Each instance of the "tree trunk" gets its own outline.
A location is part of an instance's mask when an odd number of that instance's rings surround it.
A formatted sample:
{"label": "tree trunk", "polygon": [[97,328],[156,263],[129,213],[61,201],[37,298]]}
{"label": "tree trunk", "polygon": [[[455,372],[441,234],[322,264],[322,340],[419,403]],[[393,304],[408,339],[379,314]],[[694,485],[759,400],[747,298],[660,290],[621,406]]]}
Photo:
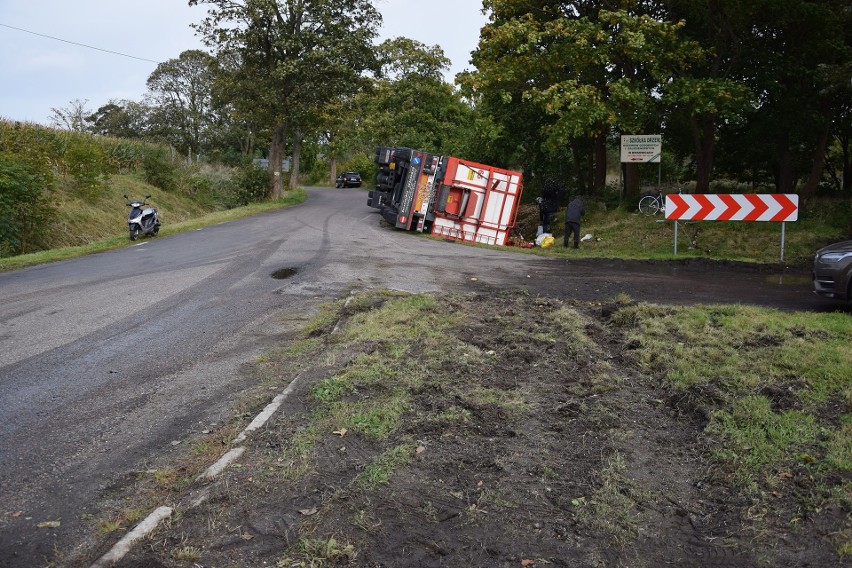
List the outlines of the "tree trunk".
{"label": "tree trunk", "polygon": [[843,162],[841,186],[841,192],[845,194],[852,194],[852,151],[850,151],[850,138],[846,138],[841,143]]}
{"label": "tree trunk", "polygon": [[696,157],[696,193],[705,194],[710,192],[710,183],[714,157],[715,145],[715,119],[711,116],[705,116],[700,120],[692,118],[692,126]]}
{"label": "tree trunk", "polygon": [[830,129],[831,125],[830,121],[826,121],[814,150],[812,170],[806,183],[800,193],[801,199],[805,202],[816,194],[822,175],[823,168],[825,161],[825,155],[830,135]]}
{"label": "tree trunk", "polygon": [[336,157],[331,157],[330,162],[330,182],[333,186],[336,182],[337,174],[337,161]]}
{"label": "tree trunk", "polygon": [[290,190],[294,189],[298,186],[299,174],[300,157],[302,145],[301,134],[301,129],[297,126],[294,130],[293,137],[293,148],[289,184],[288,189]]}
{"label": "tree trunk", "polygon": [[273,131],[269,155],[270,189],[270,198],[277,199],[281,197],[283,190],[283,181],[281,169],[282,162],[286,128],[285,124],[281,123],[276,125]]}
{"label": "tree trunk", "polygon": [[779,193],[792,193],[794,188],[793,179],[793,171],[791,154],[789,144],[790,135],[789,130],[785,129],[779,136],[777,144],[777,152],[776,191]]}
{"label": "tree trunk", "polygon": [[625,201],[629,202],[638,201],[639,195],[639,186],[638,163],[622,163],[624,179]]}
{"label": "tree trunk", "polygon": [[574,194],[579,195],[587,195],[588,163],[584,158],[586,154],[584,144],[578,139],[571,145],[576,181],[576,186]]}
{"label": "tree trunk", "polygon": [[251,131],[247,131],[245,138],[241,139],[241,151],[244,156],[252,156],[254,151],[254,135]]}
{"label": "tree trunk", "polygon": [[607,162],[606,143],[606,133],[601,133],[595,138],[594,145],[594,168],[593,193],[597,195],[603,195],[606,185]]}
{"label": "tree trunk", "polygon": [[576,190],[574,193],[579,195],[583,195],[587,194],[586,182],[587,180],[587,169],[584,162],[581,157],[575,157],[576,185]]}

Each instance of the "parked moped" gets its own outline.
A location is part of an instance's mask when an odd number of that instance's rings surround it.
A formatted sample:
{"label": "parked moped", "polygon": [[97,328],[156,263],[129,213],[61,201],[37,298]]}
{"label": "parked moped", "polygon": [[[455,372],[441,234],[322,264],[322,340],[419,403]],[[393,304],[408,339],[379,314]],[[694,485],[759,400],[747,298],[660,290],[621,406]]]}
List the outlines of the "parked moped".
{"label": "parked moped", "polygon": [[[135,241],[141,236],[156,236],[160,228],[160,221],[158,215],[158,210],[154,207],[145,207],[150,204],[146,200],[152,196],[149,194],[145,196],[145,200],[130,200],[126,205],[131,208],[128,219],[129,235],[131,241]],[[127,195],[124,195],[125,199],[129,199]]]}

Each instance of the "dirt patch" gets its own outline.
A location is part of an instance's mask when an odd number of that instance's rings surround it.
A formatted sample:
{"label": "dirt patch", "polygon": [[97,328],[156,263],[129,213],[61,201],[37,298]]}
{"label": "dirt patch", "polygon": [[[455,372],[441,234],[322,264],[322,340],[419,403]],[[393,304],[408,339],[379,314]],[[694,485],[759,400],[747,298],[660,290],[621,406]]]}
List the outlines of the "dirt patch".
{"label": "dirt patch", "polygon": [[[632,348],[608,322],[617,308],[506,292],[441,298],[441,308],[459,320],[442,334],[458,339],[435,363],[409,364],[420,357],[435,357],[426,341],[413,341],[406,357],[396,359],[380,336],[351,344],[335,353],[332,338],[345,334],[350,321],[384,305],[386,297],[341,303],[338,324],[321,327],[327,344],[319,345],[316,329],[302,353],[292,348],[285,364],[299,369],[300,387],[287,399],[276,420],[249,440],[244,457],[213,483],[173,492],[181,512],[131,552],[119,566],[483,566],[675,566],[841,565],[832,536],[848,521],[849,511],[840,507],[814,512],[794,529],[788,521],[793,498],[773,510],[759,509],[747,494],[733,489],[711,466],[704,429],[708,415],[724,395],[712,383],[674,395],[639,370]],[[334,407],[317,401],[316,387],[323,384],[326,394],[359,357],[387,355],[387,374],[346,384],[333,404],[352,405],[381,400],[408,384],[400,424],[387,435],[366,435],[367,430],[336,428],[326,419]],[[786,388],[766,393],[780,409],[795,404]],[[201,491],[207,498],[198,506],[188,506]],[[802,474],[800,491],[814,491]]]}

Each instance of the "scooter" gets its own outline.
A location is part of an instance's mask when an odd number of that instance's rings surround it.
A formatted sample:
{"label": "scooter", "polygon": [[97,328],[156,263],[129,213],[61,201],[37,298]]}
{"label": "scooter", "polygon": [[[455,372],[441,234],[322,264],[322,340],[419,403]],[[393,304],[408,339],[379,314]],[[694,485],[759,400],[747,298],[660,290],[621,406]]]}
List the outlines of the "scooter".
{"label": "scooter", "polygon": [[[130,200],[126,205],[131,208],[128,219],[130,241],[135,241],[140,235],[149,236],[156,236],[160,228],[160,222],[157,209],[153,207],[146,207],[148,201]],[[149,194],[145,196],[146,200],[152,196]],[[129,199],[127,195],[124,195],[125,199]]]}

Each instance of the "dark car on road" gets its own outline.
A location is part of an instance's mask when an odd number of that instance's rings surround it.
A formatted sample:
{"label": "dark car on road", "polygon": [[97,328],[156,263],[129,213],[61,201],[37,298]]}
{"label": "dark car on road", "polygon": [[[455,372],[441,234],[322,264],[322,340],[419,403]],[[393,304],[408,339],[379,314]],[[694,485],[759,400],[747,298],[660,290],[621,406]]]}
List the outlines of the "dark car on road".
{"label": "dark car on road", "polygon": [[818,250],[814,258],[813,277],[814,291],[819,295],[844,300],[852,300],[852,240],[835,243]]}
{"label": "dark car on road", "polygon": [[337,177],[336,182],[336,187],[339,188],[356,187],[360,187],[362,183],[361,177],[359,173],[355,172],[345,172]]}

